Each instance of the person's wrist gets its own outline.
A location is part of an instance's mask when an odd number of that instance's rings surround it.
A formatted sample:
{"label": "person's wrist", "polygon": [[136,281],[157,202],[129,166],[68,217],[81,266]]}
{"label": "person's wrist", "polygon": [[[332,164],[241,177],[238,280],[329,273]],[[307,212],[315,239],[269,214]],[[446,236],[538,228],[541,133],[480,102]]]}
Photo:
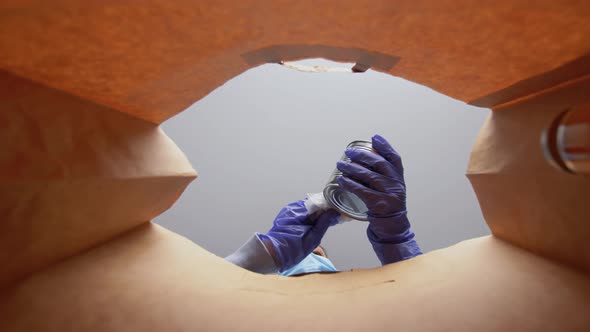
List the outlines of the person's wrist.
{"label": "person's wrist", "polygon": [[407,211],[405,207],[405,205],[399,205],[401,206],[395,209],[394,210],[377,213],[370,210],[367,213],[368,219],[387,219],[396,218],[401,215],[407,213]]}
{"label": "person's wrist", "polygon": [[275,248],[273,241],[272,236],[267,233],[256,233],[256,235],[274,261],[276,265],[279,269],[280,270],[282,266],[282,264],[280,256]]}
{"label": "person's wrist", "polygon": [[407,217],[407,210],[401,210],[386,216],[382,216],[368,215],[369,225],[367,230],[367,234],[370,240],[381,243],[398,243],[406,237],[410,229],[410,223]]}

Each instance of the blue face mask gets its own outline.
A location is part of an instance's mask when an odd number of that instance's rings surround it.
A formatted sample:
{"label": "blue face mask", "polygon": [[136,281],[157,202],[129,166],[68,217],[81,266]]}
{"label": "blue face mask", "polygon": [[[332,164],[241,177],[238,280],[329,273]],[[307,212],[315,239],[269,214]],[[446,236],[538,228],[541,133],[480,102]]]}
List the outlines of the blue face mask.
{"label": "blue face mask", "polygon": [[289,269],[279,273],[280,275],[287,276],[309,273],[318,272],[339,272],[335,267],[330,260],[324,257],[311,253],[298,264]]}

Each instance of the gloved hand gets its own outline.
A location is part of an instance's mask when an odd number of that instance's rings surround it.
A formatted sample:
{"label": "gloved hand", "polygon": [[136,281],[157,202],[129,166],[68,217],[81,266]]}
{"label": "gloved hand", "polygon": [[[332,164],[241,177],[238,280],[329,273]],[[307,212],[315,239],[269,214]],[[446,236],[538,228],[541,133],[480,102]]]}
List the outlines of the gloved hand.
{"label": "gloved hand", "polygon": [[300,262],[314,250],[320,243],[329,226],[337,224],[339,215],[336,210],[319,211],[310,216],[304,202],[307,200],[301,200],[288,205],[281,210],[273,222],[273,226],[267,234],[256,234],[263,243],[273,257],[280,273],[294,266]]}
{"label": "gloved hand", "polygon": [[406,189],[403,174],[403,168],[400,156],[383,137],[376,135],[372,137],[372,146],[377,153],[352,148],[345,151],[346,156],[350,158],[351,162],[338,161],[337,167],[344,175],[337,179],[338,185],[356,195],[367,205],[369,225],[367,229],[367,235],[374,249],[382,264],[386,264],[410,258],[422,253],[414,240],[414,235],[411,231],[406,209]]}

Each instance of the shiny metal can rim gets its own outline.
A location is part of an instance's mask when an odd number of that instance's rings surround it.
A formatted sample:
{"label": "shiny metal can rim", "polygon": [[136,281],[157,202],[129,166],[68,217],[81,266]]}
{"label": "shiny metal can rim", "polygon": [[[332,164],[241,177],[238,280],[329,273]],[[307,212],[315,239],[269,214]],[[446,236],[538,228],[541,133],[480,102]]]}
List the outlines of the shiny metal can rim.
{"label": "shiny metal can rim", "polygon": [[342,214],[350,218],[361,221],[368,221],[368,215],[365,213],[358,213],[349,209],[346,205],[340,204],[335,198],[335,194],[339,191],[346,191],[336,184],[330,184],[324,188],[323,193],[324,197],[330,205]]}

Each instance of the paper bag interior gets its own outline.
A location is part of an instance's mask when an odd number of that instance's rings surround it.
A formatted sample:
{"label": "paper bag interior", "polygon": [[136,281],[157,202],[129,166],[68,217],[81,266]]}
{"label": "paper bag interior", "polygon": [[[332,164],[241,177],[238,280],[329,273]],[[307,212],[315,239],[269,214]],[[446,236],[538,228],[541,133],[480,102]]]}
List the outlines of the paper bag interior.
{"label": "paper bag interior", "polygon": [[[185,331],[350,330],[489,331],[588,330],[590,326],[590,233],[590,178],[561,172],[546,163],[539,143],[541,132],[561,111],[590,101],[590,7],[586,1],[510,1],[478,2],[453,0],[361,1],[337,5],[312,1],[222,1],[214,3],[189,1],[7,1],[0,3],[0,259],[0,326],[9,331]],[[414,81],[457,99],[493,110],[474,147],[467,172],[493,236],[474,239],[409,260],[375,269],[291,278],[260,275],[239,268],[149,221],[170,207],[197,174],[183,154],[158,126],[233,77],[258,64],[314,57],[349,62]]]}

